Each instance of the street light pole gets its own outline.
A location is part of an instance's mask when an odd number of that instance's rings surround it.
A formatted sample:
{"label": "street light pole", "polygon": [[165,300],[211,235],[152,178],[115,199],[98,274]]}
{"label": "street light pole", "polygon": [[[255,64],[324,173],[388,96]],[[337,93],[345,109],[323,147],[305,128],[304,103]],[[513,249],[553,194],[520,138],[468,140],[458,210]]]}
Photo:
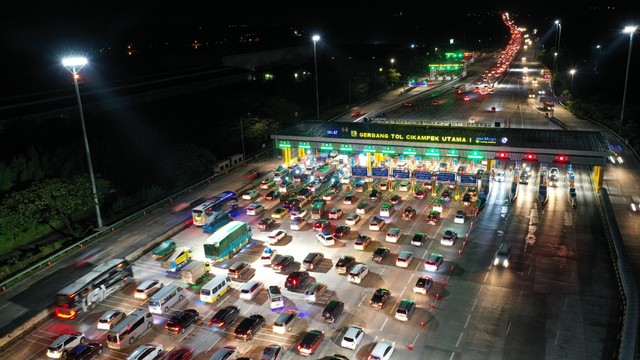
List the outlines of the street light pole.
{"label": "street light pole", "polygon": [[625,104],[627,88],[631,56],[633,35],[637,29],[637,26],[633,25],[634,26],[626,26],[622,32],[629,34],[629,46],[627,64],[626,70],[624,87],[621,113],[619,127],[619,133],[622,134],[622,130]]}
{"label": "street light pole", "polygon": [[570,91],[572,94],[573,85],[574,75],[576,72],[575,68],[570,70],[571,78],[571,84]]}
{"label": "street light pole", "polygon": [[70,71],[73,76],[75,91],[78,105],[84,141],[90,176],[97,220],[98,229],[101,229],[103,226],[100,209],[95,179],[93,169],[89,145],[86,130],[82,104],[79,89],[78,82],[79,72],[88,61],[85,57],[71,57],[62,59],[62,64],[66,69]]}
{"label": "street light pole", "polygon": [[316,43],[320,40],[320,36],[318,35],[313,35],[312,39],[313,41],[314,56],[315,78],[316,103],[316,106],[317,120],[319,120],[319,101],[318,82],[318,77],[317,60],[317,56]]}
{"label": "street light pole", "polygon": [[555,23],[557,26],[557,42],[555,56],[554,72],[558,73],[557,72],[557,56],[559,52],[560,41],[561,37],[561,24],[559,20],[556,20]]}

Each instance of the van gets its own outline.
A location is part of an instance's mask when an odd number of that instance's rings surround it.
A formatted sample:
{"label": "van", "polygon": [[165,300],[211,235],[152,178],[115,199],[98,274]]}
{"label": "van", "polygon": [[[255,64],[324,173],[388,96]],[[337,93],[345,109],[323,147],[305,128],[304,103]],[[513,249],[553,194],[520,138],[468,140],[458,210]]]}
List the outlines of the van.
{"label": "van", "polygon": [[299,316],[299,312],[294,310],[287,310],[278,315],[278,317],[274,320],[273,329],[272,327],[273,332],[280,334],[284,334],[291,330],[292,326],[294,322]]}
{"label": "van", "polygon": [[334,323],[337,319],[343,312],[344,308],[344,302],[334,299],[329,302],[324,309],[322,313],[322,316],[325,322]]}
{"label": "van", "polygon": [[389,203],[386,203],[382,205],[380,211],[380,216],[383,217],[390,217],[394,211],[394,207],[393,204]]}
{"label": "van", "polygon": [[315,282],[308,287],[305,292],[305,301],[312,303],[318,301],[318,300],[324,293],[327,289],[327,285],[322,283],[316,282]]}
{"label": "van", "polygon": [[270,307],[272,310],[275,309],[279,309],[284,308],[284,298],[281,293],[280,287],[276,286],[269,286],[267,290],[267,292],[269,299]]}
{"label": "van", "polygon": [[200,290],[200,300],[204,302],[212,303],[218,299],[228,291],[231,287],[231,280],[228,276],[224,275],[218,275],[203,285]]}
{"label": "van", "polygon": [[184,298],[183,289],[184,288],[172,285],[165,286],[150,298],[149,303],[149,310],[151,313],[158,314],[168,313],[171,307]]}

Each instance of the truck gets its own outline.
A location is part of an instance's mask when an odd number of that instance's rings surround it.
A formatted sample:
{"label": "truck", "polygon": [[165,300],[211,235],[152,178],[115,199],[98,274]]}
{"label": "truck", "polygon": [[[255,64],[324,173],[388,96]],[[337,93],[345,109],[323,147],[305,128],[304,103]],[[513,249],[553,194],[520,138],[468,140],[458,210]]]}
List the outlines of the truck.
{"label": "truck", "polygon": [[315,170],[314,174],[314,178],[322,182],[326,182],[330,180],[332,176],[336,169],[335,165],[331,164],[327,164],[329,165],[324,165]]}
{"label": "truck", "polygon": [[203,278],[208,272],[208,267],[206,262],[200,261],[192,261],[183,268],[180,274],[182,282],[188,285],[197,285]]}
{"label": "truck", "polygon": [[162,262],[163,267],[167,269],[170,272],[177,272],[192,259],[192,249],[189,247],[183,247],[174,251],[172,255],[166,260]]}
{"label": "truck", "polygon": [[204,244],[204,253],[206,258],[214,262],[221,261],[232,256],[243,248],[252,238],[252,232],[250,226],[243,222],[234,220],[226,224],[219,229],[206,240]]}

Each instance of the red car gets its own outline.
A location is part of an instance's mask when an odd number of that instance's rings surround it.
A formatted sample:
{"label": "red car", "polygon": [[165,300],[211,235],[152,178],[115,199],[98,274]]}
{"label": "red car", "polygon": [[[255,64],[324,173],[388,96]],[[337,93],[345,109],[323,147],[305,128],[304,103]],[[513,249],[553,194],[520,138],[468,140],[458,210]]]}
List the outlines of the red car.
{"label": "red car", "polygon": [[330,223],[326,220],[316,220],[313,225],[313,229],[317,231],[322,231],[327,229],[330,225]]}
{"label": "red car", "polygon": [[346,237],[349,233],[350,231],[350,227],[345,225],[341,225],[337,227],[333,233],[333,236],[338,239],[342,239]]}
{"label": "red car", "polygon": [[243,176],[243,178],[246,180],[252,180],[258,177],[259,176],[259,172],[255,169],[249,169]]}
{"label": "red car", "polygon": [[193,349],[183,348],[178,348],[171,351],[166,358],[166,360],[189,360],[191,357],[193,353]]}

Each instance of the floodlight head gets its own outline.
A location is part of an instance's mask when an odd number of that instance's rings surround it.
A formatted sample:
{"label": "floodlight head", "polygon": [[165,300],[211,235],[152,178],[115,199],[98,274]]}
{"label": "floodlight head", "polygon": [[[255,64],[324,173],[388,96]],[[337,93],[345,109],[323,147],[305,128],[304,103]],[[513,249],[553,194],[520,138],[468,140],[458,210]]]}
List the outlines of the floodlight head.
{"label": "floodlight head", "polygon": [[312,39],[315,43],[316,42],[320,40],[320,36],[316,34],[317,35],[313,35]]}
{"label": "floodlight head", "polygon": [[559,20],[555,20],[555,22],[554,22],[556,25],[560,25],[560,21]]}
{"label": "floodlight head", "polygon": [[576,71],[575,69],[571,69],[570,72],[571,75],[573,75],[577,72]]}
{"label": "floodlight head", "polygon": [[64,67],[80,67],[86,65],[88,61],[86,57],[68,57],[62,59],[62,63]]}
{"label": "floodlight head", "polygon": [[633,25],[634,26],[626,26],[623,30],[624,33],[628,34],[632,34],[637,30],[637,26]]}

